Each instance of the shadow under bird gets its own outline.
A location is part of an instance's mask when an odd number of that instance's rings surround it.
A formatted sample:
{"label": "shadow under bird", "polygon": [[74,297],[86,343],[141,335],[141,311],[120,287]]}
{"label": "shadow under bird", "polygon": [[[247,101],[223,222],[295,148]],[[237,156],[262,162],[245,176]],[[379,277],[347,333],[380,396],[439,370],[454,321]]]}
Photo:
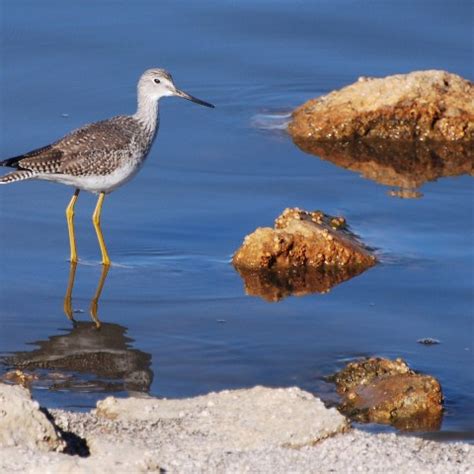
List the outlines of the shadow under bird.
{"label": "shadow under bird", "polygon": [[15,168],[15,171],[0,177],[0,184],[7,184],[30,179],[38,179],[56,182],[73,186],[75,191],[66,211],[70,245],[70,262],[77,262],[77,254],[74,227],[74,207],[80,190],[92,192],[99,196],[92,218],[102,255],[102,264],[110,266],[110,260],[100,226],[100,218],[104,197],[128,181],[138,172],[145,160],[155,139],[159,124],[158,102],[162,97],[173,96],[181,97],[207,107],[215,107],[209,103],[192,96],[176,87],[170,74],[162,69],[149,69],[142,74],[137,86],[138,104],[136,113],[128,116],[123,115],[86,125],[70,133],[54,143],[15,157],[0,161],[0,166]]}

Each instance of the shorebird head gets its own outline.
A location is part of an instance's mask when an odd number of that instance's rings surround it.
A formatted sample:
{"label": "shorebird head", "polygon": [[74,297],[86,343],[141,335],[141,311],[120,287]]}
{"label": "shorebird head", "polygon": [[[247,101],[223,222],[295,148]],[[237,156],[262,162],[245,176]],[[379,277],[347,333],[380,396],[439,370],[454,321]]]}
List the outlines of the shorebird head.
{"label": "shorebird head", "polygon": [[171,74],[166,71],[167,70],[155,68],[156,69],[150,69],[144,72],[139,81],[138,86],[139,94],[143,94],[148,97],[154,100],[158,100],[163,97],[172,96],[177,96],[207,107],[214,108],[214,105],[199,99],[177,88],[174,83]]}

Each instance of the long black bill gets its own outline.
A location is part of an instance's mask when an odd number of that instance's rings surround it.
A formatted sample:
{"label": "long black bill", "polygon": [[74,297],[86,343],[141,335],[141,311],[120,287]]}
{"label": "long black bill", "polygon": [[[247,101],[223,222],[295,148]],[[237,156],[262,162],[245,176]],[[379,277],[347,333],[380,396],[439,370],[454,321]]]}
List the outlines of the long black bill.
{"label": "long black bill", "polygon": [[213,104],[206,102],[191,95],[181,90],[177,89],[176,90],[176,95],[201,105],[204,106],[211,108],[216,108]]}

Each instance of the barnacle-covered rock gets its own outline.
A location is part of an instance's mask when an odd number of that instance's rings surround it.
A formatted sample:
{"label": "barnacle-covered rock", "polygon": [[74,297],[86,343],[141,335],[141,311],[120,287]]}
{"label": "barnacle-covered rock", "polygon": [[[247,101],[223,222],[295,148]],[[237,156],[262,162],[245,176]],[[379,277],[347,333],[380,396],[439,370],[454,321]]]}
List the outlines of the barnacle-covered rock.
{"label": "barnacle-covered rock", "polygon": [[426,431],[439,429],[442,419],[442,407],[443,397],[440,384],[434,377],[415,373],[402,359],[391,360],[380,358],[370,358],[349,363],[345,368],[330,378],[336,383],[338,393],[342,396],[342,402],[339,407],[340,411],[356,421],[389,424],[406,431]]}
{"label": "barnacle-covered rock", "polygon": [[247,269],[286,269],[294,267],[333,268],[349,267],[356,268],[367,268],[372,266],[376,263],[376,259],[369,249],[357,240],[356,236],[347,229],[344,218],[337,218],[327,215],[320,211],[309,212],[296,208],[287,208],[275,221],[275,228],[258,228],[251,234],[245,237],[244,242],[234,255],[233,262],[236,267]]}
{"label": "barnacle-covered rock", "polygon": [[359,274],[376,263],[376,258],[370,250],[360,242],[348,228],[344,218],[331,216],[319,211],[308,212],[297,208],[288,208],[276,219],[274,228],[258,228],[251,234],[245,237],[243,244],[234,255],[233,263],[244,280],[247,293],[260,296],[269,301],[277,301],[291,294],[300,295],[315,292],[324,293],[337,284]]}

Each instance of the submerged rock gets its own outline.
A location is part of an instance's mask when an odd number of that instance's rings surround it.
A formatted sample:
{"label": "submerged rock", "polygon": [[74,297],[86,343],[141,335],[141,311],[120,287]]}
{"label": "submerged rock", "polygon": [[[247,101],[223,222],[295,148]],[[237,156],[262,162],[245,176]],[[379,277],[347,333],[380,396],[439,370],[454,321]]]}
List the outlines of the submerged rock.
{"label": "submerged rock", "polygon": [[15,384],[20,385],[26,388],[29,388],[33,382],[38,380],[39,377],[35,374],[27,372],[21,371],[23,370],[12,370],[7,372],[0,377],[0,382],[5,382],[11,384]]}
{"label": "submerged rock", "polygon": [[437,345],[441,343],[441,341],[437,339],[433,338],[421,338],[416,341],[420,344],[427,345]]}
{"label": "submerged rock", "polygon": [[359,242],[354,234],[347,229],[344,218],[331,216],[319,211],[308,212],[297,208],[287,208],[275,221],[275,228],[258,228],[251,234],[246,236],[242,245],[233,256],[233,262],[236,267],[248,269],[284,269],[307,266],[316,268],[329,267],[358,267],[367,268],[376,264],[376,259],[369,249]]}
{"label": "submerged rock", "polygon": [[362,77],[355,83],[325,96],[310,100],[295,110],[288,129],[294,138],[317,140],[351,140],[361,138],[376,138],[402,140],[474,141],[474,84],[457,75],[442,71],[428,70],[390,76],[383,78],[368,78]]}
{"label": "submerged rock", "polygon": [[443,396],[439,382],[433,376],[417,374],[401,359],[391,360],[379,358],[369,358],[364,360],[350,363],[342,370],[332,377],[343,400],[339,408],[342,412],[354,420],[361,422],[367,422],[391,424],[399,429],[409,431],[428,431],[440,429],[442,417],[442,406]]}
{"label": "submerged rock", "polygon": [[38,402],[32,400],[29,391],[25,388],[18,385],[12,386],[0,383],[0,447],[9,447],[18,446],[31,449],[38,449],[44,451],[62,451],[66,445],[60,434],[44,413],[40,409]]}
{"label": "submerged rock", "polygon": [[294,143],[305,152],[312,154],[343,168],[359,173],[364,177],[384,185],[400,188],[400,190],[392,191],[392,195],[407,198],[420,197],[420,193],[415,190],[425,183],[443,177],[465,175],[474,175],[474,150],[473,143],[464,141],[448,142],[403,141],[389,140],[319,141],[294,136]]}

